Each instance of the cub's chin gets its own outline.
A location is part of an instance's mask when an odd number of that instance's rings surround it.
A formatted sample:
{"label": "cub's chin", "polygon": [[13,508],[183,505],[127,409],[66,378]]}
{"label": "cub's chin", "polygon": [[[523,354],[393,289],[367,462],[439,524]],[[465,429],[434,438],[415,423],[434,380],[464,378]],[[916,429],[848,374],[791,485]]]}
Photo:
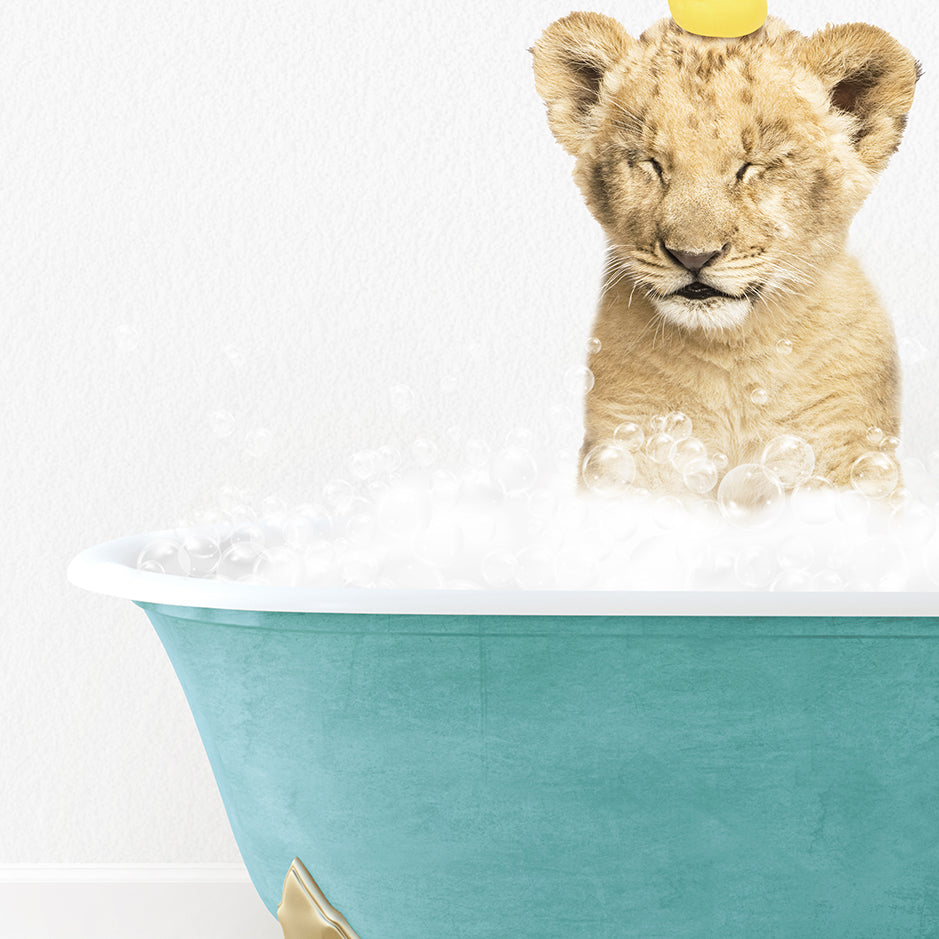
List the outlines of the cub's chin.
{"label": "cub's chin", "polygon": [[694,283],[667,296],[651,296],[655,309],[664,319],[685,330],[703,332],[708,335],[718,335],[737,328],[744,322],[752,307],[751,300],[748,296],[735,297],[721,292],[702,283]]}

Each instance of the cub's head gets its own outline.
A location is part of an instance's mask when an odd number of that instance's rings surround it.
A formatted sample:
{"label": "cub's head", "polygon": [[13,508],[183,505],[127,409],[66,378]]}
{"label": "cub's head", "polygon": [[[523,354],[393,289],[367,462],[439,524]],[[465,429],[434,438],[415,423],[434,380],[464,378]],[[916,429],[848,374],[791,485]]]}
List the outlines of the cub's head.
{"label": "cub's head", "polygon": [[610,239],[611,276],[624,278],[646,294],[658,314],[682,328],[716,335],[740,325],[758,303],[771,310],[789,295],[806,291],[829,256],[842,250],[851,220],[900,142],[920,69],[910,53],[881,29],[863,24],[831,26],[807,38],[771,17],[761,29],[741,39],[709,39],[686,33],[671,20],[662,20],[634,40],[618,22],[599,14],[573,13],[549,26],[533,48],[536,83],[557,140],[577,161],[574,175],[588,205]]}

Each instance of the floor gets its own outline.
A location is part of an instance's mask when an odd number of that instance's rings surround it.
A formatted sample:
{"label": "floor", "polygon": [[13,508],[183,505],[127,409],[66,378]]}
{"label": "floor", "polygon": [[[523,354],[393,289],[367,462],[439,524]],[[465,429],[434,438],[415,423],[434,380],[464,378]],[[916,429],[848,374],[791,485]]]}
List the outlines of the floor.
{"label": "floor", "polygon": [[284,939],[278,922],[266,909],[252,886],[246,883],[198,884],[0,883],[0,935],[14,939],[182,939]]}

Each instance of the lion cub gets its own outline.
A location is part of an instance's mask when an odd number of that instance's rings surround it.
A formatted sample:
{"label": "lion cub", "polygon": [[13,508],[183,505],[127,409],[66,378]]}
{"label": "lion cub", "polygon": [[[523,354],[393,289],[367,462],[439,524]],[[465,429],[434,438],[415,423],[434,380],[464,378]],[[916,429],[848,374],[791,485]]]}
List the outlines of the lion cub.
{"label": "lion cub", "polygon": [[[758,460],[765,443],[781,434],[796,434],[814,447],[817,474],[846,485],[854,459],[873,447],[865,440],[871,426],[896,437],[900,427],[898,360],[892,326],[873,288],[845,247],[850,223],[900,142],[920,69],[911,54],[882,29],[863,24],[830,26],[807,38],[771,16],[760,30],[737,40],[709,39],[686,33],[672,20],[662,20],[634,40],[618,22],[597,13],[573,13],[549,26],[533,48],[535,79],[557,141],[577,160],[573,176],[609,241],[606,275],[594,329],[601,348],[588,361],[596,380],[586,399],[583,456],[625,422],[637,422],[648,432],[654,416],[683,411],[710,452],[726,453],[732,465]],[[674,485],[675,472],[642,458],[637,485]]]}

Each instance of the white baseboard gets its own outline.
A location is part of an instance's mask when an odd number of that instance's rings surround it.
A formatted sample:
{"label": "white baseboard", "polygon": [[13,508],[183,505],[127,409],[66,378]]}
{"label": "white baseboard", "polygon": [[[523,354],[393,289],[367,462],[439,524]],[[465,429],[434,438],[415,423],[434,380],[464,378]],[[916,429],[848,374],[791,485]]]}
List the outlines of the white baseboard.
{"label": "white baseboard", "polygon": [[45,863],[0,865],[0,885],[12,883],[59,883],[63,884],[88,883],[110,884],[127,883],[153,884],[158,883],[237,883],[250,884],[250,878],[243,864],[195,864],[185,865],[163,864],[78,864],[69,865]]}
{"label": "white baseboard", "polygon": [[284,939],[278,921],[266,910],[242,865],[124,865],[98,865],[17,864],[0,866],[0,935],[22,939],[176,939]]}

